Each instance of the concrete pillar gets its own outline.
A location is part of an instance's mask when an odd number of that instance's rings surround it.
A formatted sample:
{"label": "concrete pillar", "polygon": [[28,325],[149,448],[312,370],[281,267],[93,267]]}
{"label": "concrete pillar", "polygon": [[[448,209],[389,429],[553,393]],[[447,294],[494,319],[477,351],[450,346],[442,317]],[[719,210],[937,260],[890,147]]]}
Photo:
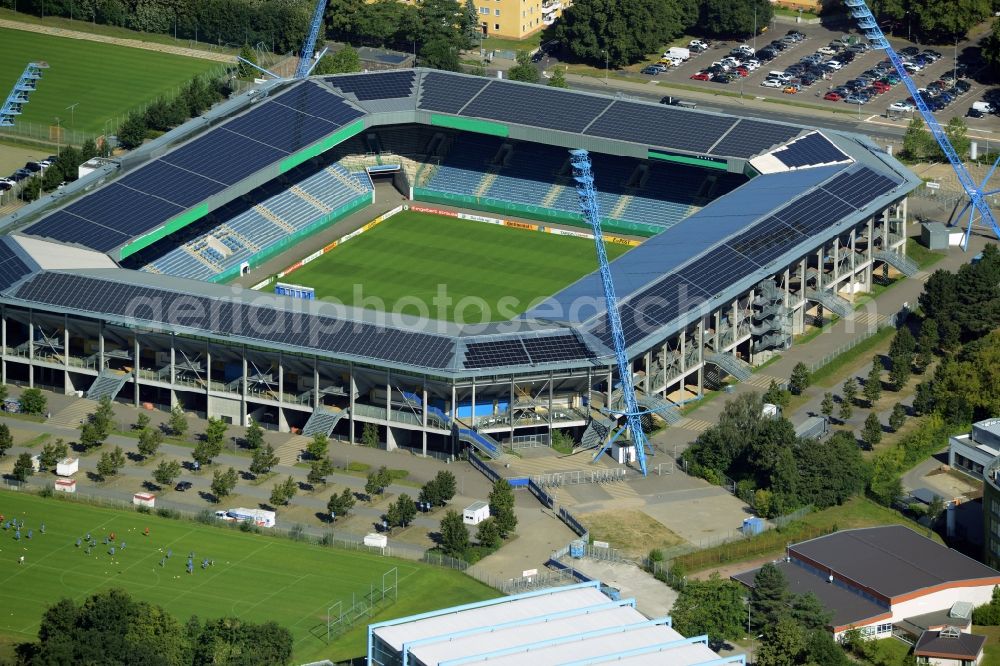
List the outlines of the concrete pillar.
{"label": "concrete pillar", "polygon": [[470,427],[475,430],[477,422],[476,413],[476,379],[473,375],[471,389],[471,406]]}
{"label": "concrete pillar", "polygon": [[5,308],[0,311],[0,343],[3,362],[0,368],[2,383],[6,385],[7,381],[7,351],[8,347],[7,332],[7,320],[6,311]]}
{"label": "concrete pillar", "polygon": [[[391,396],[392,390],[391,375],[391,371],[387,369],[386,372],[386,380],[385,389],[386,393],[385,400],[385,405],[386,415],[385,417],[387,424],[391,421]],[[387,435],[387,444],[388,442],[388,433]]]}
{"label": "concrete pillar", "polygon": [[349,443],[354,446],[355,442],[355,397],[357,390],[354,372],[353,363],[349,363],[348,367],[349,379],[348,383],[349,401],[349,412],[348,416],[349,422]]}
{"label": "concrete pillar", "polygon": [[104,326],[104,322],[99,322],[98,327],[99,327],[98,334],[98,352],[97,367],[96,369],[99,373],[103,371],[105,362],[105,349]]}
{"label": "concrete pillar", "polygon": [[512,441],[513,440],[515,427],[514,420],[514,403],[516,392],[516,386],[514,376],[511,375],[509,386],[509,407],[508,411],[509,415],[509,435]]}
{"label": "concrete pillar", "polygon": [[[68,324],[68,315],[64,315],[63,334],[63,342],[64,346],[63,359],[63,363],[65,367],[64,372],[64,394],[69,395],[74,389],[71,379],[69,369],[69,356],[70,350]],[[138,385],[136,382],[136,393],[138,393]]]}
{"label": "concrete pillar", "polygon": [[312,398],[312,406],[314,410],[319,409],[320,405],[320,386],[319,371],[318,367],[319,363],[318,358],[314,358],[313,373],[313,386],[314,388]]}
{"label": "concrete pillar", "polygon": [[[139,371],[140,367],[140,347],[138,335],[133,335],[133,378],[132,382],[133,386],[133,406],[138,408],[140,399]],[[68,352],[68,335],[67,333],[66,342],[67,354]]]}
{"label": "concrete pillar", "polygon": [[650,371],[652,360],[652,355],[651,351],[647,351],[644,355],[645,375],[643,385],[644,392],[648,394],[651,389],[650,380],[651,382]]}
{"label": "concrete pillar", "polygon": [[[456,393],[456,388],[454,383],[452,383],[451,392],[450,414],[453,424],[457,418],[457,406],[456,402],[457,398]],[[457,454],[457,438],[453,436],[452,439],[452,449],[451,453],[454,458]]]}
{"label": "concrete pillar", "polygon": [[29,347],[28,345],[29,357],[29,388],[34,388],[34,332],[33,315],[29,314],[28,329]]}
{"label": "concrete pillar", "polygon": [[824,280],[824,246],[821,246],[817,253],[817,260],[818,268],[816,282],[816,290],[818,291],[822,289]]}
{"label": "concrete pillar", "polygon": [[210,345],[206,343],[206,389],[205,387],[206,395],[206,405],[208,405],[208,398],[211,392],[212,380],[211,350]]}
{"label": "concrete pillar", "polygon": [[247,403],[248,389],[248,363],[245,345],[241,351],[242,376],[241,377],[241,396],[240,425],[245,426],[249,425],[248,420],[248,407]]}
{"label": "concrete pillar", "polygon": [[426,457],[427,453],[427,439],[428,435],[426,430],[428,426],[428,393],[425,379],[421,391],[421,398],[423,407],[421,415],[422,431],[422,455]]}

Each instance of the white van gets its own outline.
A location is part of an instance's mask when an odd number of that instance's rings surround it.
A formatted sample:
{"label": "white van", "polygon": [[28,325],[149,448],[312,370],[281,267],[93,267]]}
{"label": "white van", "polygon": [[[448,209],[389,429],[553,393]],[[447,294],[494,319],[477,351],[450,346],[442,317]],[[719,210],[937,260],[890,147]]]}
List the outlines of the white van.
{"label": "white van", "polygon": [[984,114],[990,114],[994,113],[994,107],[990,103],[986,102],[979,101],[972,104],[972,108]]}
{"label": "white van", "polygon": [[777,80],[783,83],[788,81],[792,78],[783,71],[769,71],[766,78]]}

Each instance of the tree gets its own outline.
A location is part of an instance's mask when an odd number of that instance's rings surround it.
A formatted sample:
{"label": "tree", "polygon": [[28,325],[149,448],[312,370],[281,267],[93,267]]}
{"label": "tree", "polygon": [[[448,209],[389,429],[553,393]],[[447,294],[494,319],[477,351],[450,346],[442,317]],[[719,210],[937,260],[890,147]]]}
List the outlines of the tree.
{"label": "tree", "polygon": [[168,426],[172,435],[176,437],[182,437],[186,434],[188,427],[188,421],[181,406],[178,404],[171,408],[168,420]]}
{"label": "tree", "polygon": [[801,440],[795,448],[795,459],[798,470],[798,494],[802,501],[810,503],[818,510],[843,503],[863,491],[871,474],[868,463],[864,460],[852,433],[845,431],[836,431],[823,445],[811,440]]}
{"label": "tree", "polygon": [[711,640],[715,642],[743,637],[746,627],[746,612],[743,589],[740,584],[728,579],[722,579],[716,571],[706,580],[687,580],[680,592],[671,612],[674,628],[685,635],[709,634]]}
{"label": "tree", "polygon": [[805,646],[805,638],[801,627],[791,617],[783,616],[774,624],[765,627],[760,646],[757,651],[755,663],[759,666],[797,666],[802,663],[801,654]]}
{"label": "tree", "polygon": [[326,484],[326,477],[333,472],[333,466],[329,459],[323,458],[311,462],[310,466],[310,470],[307,476],[307,480],[311,485]]}
{"label": "tree", "polygon": [[420,65],[447,71],[459,71],[460,65],[457,48],[450,40],[440,37],[434,37],[425,43],[420,52]]}
{"label": "tree", "polygon": [[789,615],[789,604],[790,598],[787,581],[783,572],[774,563],[767,563],[759,569],[754,579],[750,595],[751,613],[751,625],[754,631],[759,633],[768,627],[774,626],[781,619]]}
{"label": "tree", "polygon": [[889,350],[889,357],[891,362],[890,381],[896,391],[900,391],[909,379],[916,349],[916,341],[908,328],[904,326],[899,329],[894,337]]}
{"label": "tree", "polygon": [[293,645],[292,636],[288,629],[272,621],[257,625],[235,617],[228,617],[207,622],[192,642],[194,655],[193,662],[196,666],[224,663],[233,664],[268,664],[283,665],[291,662]]}
{"label": "tree", "polygon": [[538,83],[540,75],[538,70],[532,62],[530,53],[525,50],[519,50],[516,55],[516,65],[510,68],[507,73],[509,80],[531,83]]}
{"label": "tree", "polygon": [[460,514],[453,510],[448,510],[440,524],[440,531],[441,547],[445,554],[454,557],[462,557],[469,544],[469,533]]}
{"label": "tree", "polygon": [[250,423],[247,427],[244,438],[244,444],[246,448],[256,451],[261,447],[264,441],[264,429],[254,420],[250,418]]}
{"label": "tree", "polygon": [[471,47],[483,34],[480,23],[479,13],[476,7],[474,0],[465,0],[462,19],[463,36],[466,42],[466,47]]}
{"label": "tree", "polygon": [[228,424],[220,418],[209,417],[204,436],[204,442],[207,446],[210,453],[213,458],[221,453],[225,442],[225,434],[228,428]]}
{"label": "tree", "polygon": [[965,38],[966,33],[973,27],[987,18],[992,13],[990,0],[956,0],[945,2],[924,1],[911,2],[910,7],[914,14],[914,24],[918,29],[925,43],[951,43]]}
{"label": "tree", "polygon": [[34,415],[41,415],[45,413],[47,409],[47,399],[40,389],[36,388],[25,389],[21,394],[20,401],[20,408],[23,413]]}
{"label": "tree", "polygon": [[793,367],[789,382],[790,390],[797,395],[801,394],[810,384],[810,377],[808,369],[804,363],[800,361]]}
{"label": "tree", "polygon": [[1000,69],[1000,20],[994,19],[992,23],[990,34],[985,37],[980,43],[982,56],[995,75]]}
{"label": "tree", "polygon": [[379,442],[379,433],[378,426],[372,423],[365,423],[362,433],[361,445],[368,448],[378,448]]}
{"label": "tree", "polygon": [[358,52],[351,45],[346,45],[335,53],[326,55],[321,59],[314,69],[313,75],[328,75],[350,73],[358,72],[362,70]]}
{"label": "tree", "polygon": [[327,504],[327,510],[331,515],[331,519],[347,516],[354,505],[356,501],[352,492],[349,488],[344,488],[340,494],[332,494]]}
{"label": "tree", "polygon": [[566,74],[566,67],[555,67],[549,80],[548,84],[550,87],[554,87],[568,89],[569,87],[565,74]]}
{"label": "tree", "polygon": [[265,475],[279,462],[279,458],[276,454],[272,445],[267,444],[254,450],[249,468],[250,472],[256,476]]}
{"label": "tree", "polygon": [[306,450],[309,456],[314,460],[325,459],[327,455],[328,447],[328,439],[326,435],[322,433],[316,433],[308,445]]}
{"label": "tree", "polygon": [[117,137],[120,146],[127,150],[132,150],[140,146],[146,138],[147,130],[145,116],[140,113],[132,113],[118,129]]}
{"label": "tree", "polygon": [[849,377],[844,383],[842,387],[842,391],[844,402],[854,405],[857,398],[858,392],[858,384],[854,377]]}
{"label": "tree", "polygon": [[96,467],[96,471],[102,480],[115,476],[124,466],[125,462],[124,454],[121,447],[117,447],[112,451],[103,451]]}
{"label": "tree", "polygon": [[133,425],[134,430],[142,431],[150,426],[151,420],[150,416],[144,412],[140,412],[137,417],[136,421]]}
{"label": "tree", "polygon": [[870,412],[865,421],[861,434],[869,449],[873,449],[878,445],[882,438],[882,425],[876,413]]}
{"label": "tree", "polygon": [[906,415],[906,409],[902,404],[897,402],[893,407],[888,421],[889,427],[892,432],[896,432],[901,428],[905,421]]}
{"label": "tree", "polygon": [[[245,80],[252,80],[260,74],[258,70],[250,65],[258,65],[256,53],[248,44],[244,43],[239,52],[239,58],[243,59],[238,64],[237,69],[239,78]],[[251,64],[248,64],[242,61],[245,60]]]}
{"label": "tree", "polygon": [[417,512],[415,503],[407,493],[400,494],[395,503],[397,506],[400,522],[399,523],[402,527],[406,527],[414,518]]}
{"label": "tree", "polygon": [[17,480],[21,482],[25,481],[34,474],[34,470],[32,460],[32,456],[26,452],[20,454],[15,461],[12,472],[12,476]]}
{"label": "tree", "polygon": [[930,520],[932,525],[936,522],[942,513],[946,510],[946,506],[943,500],[940,496],[935,494],[933,497],[932,501],[928,506],[927,512],[926,514]]}
{"label": "tree", "polygon": [[55,468],[59,461],[67,457],[68,453],[68,447],[61,438],[52,443],[48,443],[44,445],[40,456],[40,467],[44,470],[51,470]]}
{"label": "tree", "polygon": [[371,502],[376,494],[381,494],[384,489],[380,484],[378,474],[375,472],[370,472],[367,476],[364,491]]}
{"label": "tree", "polygon": [[755,26],[759,30],[767,27],[773,15],[772,5],[764,0],[702,0],[701,5],[701,12],[698,27],[701,31],[711,35],[744,37],[753,35]]}
{"label": "tree", "polygon": [[834,411],[835,405],[833,394],[830,392],[825,392],[820,407],[821,413],[828,418],[832,417]]}
{"label": "tree", "polygon": [[917,343],[917,348],[918,352],[917,363],[921,371],[927,368],[933,362],[934,354],[940,343],[940,337],[937,323],[934,319],[926,318],[922,322],[920,328],[920,332]]}
{"label": "tree", "polygon": [[476,534],[476,541],[483,547],[492,550],[497,548],[501,545],[503,540],[501,535],[495,518],[489,517],[479,523]]}
{"label": "tree", "polygon": [[776,381],[772,379],[767,390],[763,396],[763,402],[773,404],[783,409],[787,407],[790,402],[790,394],[779,387]]}
{"label": "tree", "polygon": [[63,181],[64,178],[62,170],[54,164],[48,168],[42,176],[41,187],[43,191],[50,192],[58,188]]}
{"label": "tree", "polygon": [[418,497],[419,501],[426,502],[436,506],[444,505],[454,497],[457,487],[456,479],[453,473],[447,470],[440,470],[433,479],[424,484]]}
{"label": "tree", "polygon": [[105,439],[101,434],[99,428],[90,421],[85,421],[80,427],[79,443],[86,451],[101,446]]}
{"label": "tree", "polygon": [[270,503],[274,506],[283,505],[287,505],[297,492],[299,486],[291,475],[285,481],[275,484],[270,495]]}
{"label": "tree", "polygon": [[5,423],[0,423],[0,457],[3,457],[6,453],[13,445],[13,438],[9,428]]}
{"label": "tree", "polygon": [[217,501],[229,495],[236,486],[238,479],[237,472],[233,467],[229,467],[225,472],[220,469],[214,470],[211,486],[211,490]]}
{"label": "tree", "polygon": [[153,479],[159,484],[163,486],[168,486],[172,485],[181,472],[181,465],[175,460],[162,459],[153,472]]}
{"label": "tree", "polygon": [[201,466],[206,466],[211,464],[215,456],[211,446],[207,441],[199,441],[195,446],[192,452],[192,458]]}
{"label": "tree", "polygon": [[93,138],[88,138],[83,143],[80,150],[80,157],[81,163],[88,161],[93,158],[98,156],[98,150]]}
{"label": "tree", "polygon": [[874,406],[881,396],[882,391],[881,376],[881,360],[877,355],[873,360],[871,368],[865,382],[863,390],[864,396],[870,407]]}
{"label": "tree", "polygon": [[147,427],[140,432],[138,444],[138,449],[140,454],[147,458],[155,455],[158,449],[163,440],[162,432],[158,429],[150,428]]}
{"label": "tree", "polygon": [[833,614],[824,607],[816,595],[810,592],[800,595],[796,595],[792,601],[791,608],[791,618],[807,631],[816,630],[825,630],[832,620]]}
{"label": "tree", "polygon": [[515,499],[512,488],[507,480],[500,477],[494,484],[489,496],[490,513],[496,520],[498,529],[502,538],[506,538],[511,532],[515,531],[517,524],[517,517],[514,510]]}
{"label": "tree", "polygon": [[938,145],[926,128],[923,119],[916,113],[910,122],[904,135],[901,156],[912,161],[920,161],[930,155],[938,153]]}
{"label": "tree", "polygon": [[609,67],[617,67],[636,62],[682,34],[698,21],[698,4],[692,0],[665,3],[661,0],[578,0],[569,7],[547,35],[567,46],[573,57],[605,66],[605,52]]}

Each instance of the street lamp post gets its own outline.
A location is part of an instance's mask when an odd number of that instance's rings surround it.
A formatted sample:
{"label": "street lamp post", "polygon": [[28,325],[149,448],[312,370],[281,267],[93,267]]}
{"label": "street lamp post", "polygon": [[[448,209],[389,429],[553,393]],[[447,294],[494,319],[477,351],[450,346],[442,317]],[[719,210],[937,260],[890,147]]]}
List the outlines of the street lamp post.
{"label": "street lamp post", "polygon": [[757,4],[755,0],[754,7],[754,18],[753,41],[753,47],[756,55],[757,48],[756,43],[757,31],[758,33],[757,26]]}
{"label": "street lamp post", "polygon": [[609,55],[607,49],[602,49],[602,51],[605,56],[605,61],[606,65],[605,70],[605,81],[606,87],[609,83]]}

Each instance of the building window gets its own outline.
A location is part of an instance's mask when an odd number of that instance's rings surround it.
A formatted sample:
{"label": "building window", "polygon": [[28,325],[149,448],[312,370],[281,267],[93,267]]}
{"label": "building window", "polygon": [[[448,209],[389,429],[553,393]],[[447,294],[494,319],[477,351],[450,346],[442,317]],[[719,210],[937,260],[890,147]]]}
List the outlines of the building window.
{"label": "building window", "polygon": [[479,14],[489,15],[490,11],[491,10],[487,7],[483,7],[479,8]]}
{"label": "building window", "polygon": [[877,625],[876,632],[879,634],[884,634],[891,633],[893,629],[893,626],[891,622],[881,623]]}
{"label": "building window", "polygon": [[494,30],[500,30],[500,25],[499,23],[495,23],[494,26]]}
{"label": "building window", "polygon": [[494,10],[494,15],[496,16],[500,16],[500,10],[499,8]]}

